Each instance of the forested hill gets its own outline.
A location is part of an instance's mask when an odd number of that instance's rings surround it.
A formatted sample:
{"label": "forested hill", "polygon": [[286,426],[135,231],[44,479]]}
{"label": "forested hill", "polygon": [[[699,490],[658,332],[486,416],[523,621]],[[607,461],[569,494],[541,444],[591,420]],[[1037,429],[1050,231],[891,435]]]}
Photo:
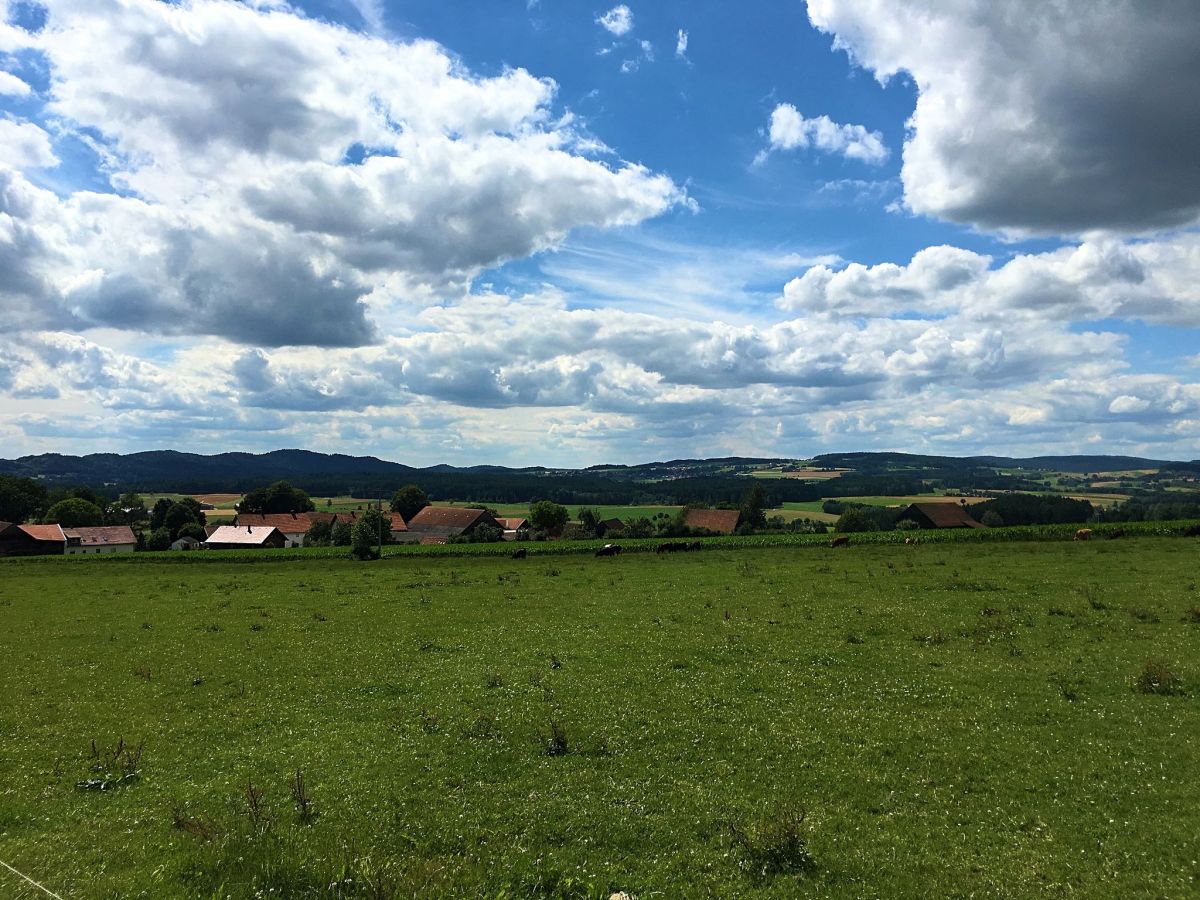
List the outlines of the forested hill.
{"label": "forested hill", "polygon": [[[126,490],[185,493],[244,492],[283,478],[317,496],[388,496],[404,483],[419,483],[434,499],[511,502],[546,498],[569,504],[735,503],[749,489],[749,473],[761,468],[796,469],[796,461],[758,458],[681,459],[636,465],[593,466],[587,469],[508,468],[488,465],[460,468],[447,465],[417,468],[379,459],[299,450],[280,450],[262,454],[227,453],[208,456],[171,451],[75,456],[47,454],[0,461],[0,475],[31,477],[49,485],[87,485],[113,495]],[[1030,479],[1037,469],[1079,473],[1116,470],[1195,467],[1195,463],[1175,463],[1132,457],[1072,456],[1017,459],[1002,457],[946,457],[891,453],[841,453],[815,457],[814,466],[854,470],[820,483],[794,478],[758,478],[772,503],[861,495],[908,495],[935,486],[970,490],[1035,488]]]}

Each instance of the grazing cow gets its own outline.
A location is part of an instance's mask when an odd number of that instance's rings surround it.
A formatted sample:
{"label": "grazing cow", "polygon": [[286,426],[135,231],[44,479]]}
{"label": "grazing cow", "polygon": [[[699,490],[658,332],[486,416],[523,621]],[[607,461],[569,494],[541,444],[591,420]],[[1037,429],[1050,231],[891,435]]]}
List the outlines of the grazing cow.
{"label": "grazing cow", "polygon": [[1088,528],[1083,528],[1077,530],[1074,536],[1073,540],[1078,541],[1083,541],[1090,540],[1093,535],[1093,530]]}
{"label": "grazing cow", "polygon": [[702,543],[698,540],[690,542],[687,546],[687,550],[692,551],[698,551],[702,549]]}
{"label": "grazing cow", "polygon": [[1184,536],[1189,537],[1200,537],[1200,524],[1195,524],[1188,527],[1184,532]]}
{"label": "grazing cow", "polygon": [[1122,529],[1116,529],[1109,532],[1104,536],[1109,540],[1113,540],[1125,537],[1127,533]]}
{"label": "grazing cow", "polygon": [[620,554],[622,549],[620,545],[612,544],[607,544],[595,551],[595,557],[614,557]]}
{"label": "grazing cow", "polygon": [[830,547],[835,547],[844,546],[849,544],[849,536],[845,535],[841,535],[833,538],[830,542]]}
{"label": "grazing cow", "polygon": [[526,548],[520,548],[515,550],[511,554],[511,558],[515,560],[518,559],[523,559],[527,558],[528,552]]}
{"label": "grazing cow", "polygon": [[677,552],[679,545],[674,543],[666,542],[658,545],[656,549],[656,554],[670,553]]}

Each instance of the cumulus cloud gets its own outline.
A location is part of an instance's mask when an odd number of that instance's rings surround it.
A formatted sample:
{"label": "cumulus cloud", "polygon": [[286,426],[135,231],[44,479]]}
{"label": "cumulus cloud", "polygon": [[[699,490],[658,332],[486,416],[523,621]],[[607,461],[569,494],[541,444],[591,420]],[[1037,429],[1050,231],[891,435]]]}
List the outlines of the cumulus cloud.
{"label": "cumulus cloud", "polygon": [[31,88],[26,82],[14,75],[6,71],[0,70],[0,96],[6,96],[25,97],[31,93]]}
{"label": "cumulus cloud", "polygon": [[990,229],[1019,232],[1071,234],[1103,229],[1134,233],[1191,224],[1200,216],[1200,183],[1195,169],[1200,143],[1200,6],[1188,0],[1173,0],[1150,7],[1114,0],[1077,4],[972,0],[948,4],[927,0],[807,0],[812,25],[835,36],[835,44],[884,81],[902,72],[910,75],[919,93],[903,155],[904,198],[912,211]]}
{"label": "cumulus cloud", "polygon": [[[36,35],[25,35],[44,57],[52,81],[44,114],[94,148],[118,193],[55,196],[34,187],[17,174],[7,176],[10,197],[24,197],[10,224],[24,251],[0,249],[16,262],[12,283],[26,285],[22,306],[44,305],[47,297],[80,323],[174,334],[210,334],[268,347],[289,344],[356,345],[377,339],[371,311],[462,294],[483,269],[553,247],[575,228],[632,225],[687,201],[673,181],[637,165],[600,160],[608,151],[568,116],[552,116],[555,84],[518,69],[487,78],[475,76],[431,41],[401,43],[364,35],[278,9],[204,0],[177,6],[145,0],[48,0],[48,24]],[[16,168],[53,163],[47,136],[37,125],[4,121],[0,126],[21,140],[0,140]]]}
{"label": "cumulus cloud", "polygon": [[50,136],[46,131],[31,122],[0,118],[0,165],[6,165],[16,169],[41,168],[49,168],[58,165],[58,160],[52,149]]}
{"label": "cumulus cloud", "polygon": [[633,14],[627,5],[621,4],[610,9],[596,19],[596,23],[616,37],[622,37],[633,29]]}
{"label": "cumulus cloud", "polygon": [[780,103],[772,112],[768,134],[771,150],[791,150],[812,148],[820,152],[839,155],[871,164],[880,164],[888,158],[889,152],[879,132],[873,132],[858,124],[838,124],[825,115],[807,119],[790,103]]}
{"label": "cumulus cloud", "polygon": [[838,270],[826,265],[815,266],[787,284],[778,305],[781,309],[848,316],[946,315],[954,311],[978,320],[1006,321],[1017,315],[1036,321],[1066,323],[1076,321],[1122,319],[1195,328],[1200,326],[1200,235],[1186,233],[1167,240],[1125,244],[1117,241],[1095,241],[1040,254],[1021,254],[994,268],[991,257],[948,246],[931,247],[918,252],[906,266],[887,263],[871,266],[854,263]]}

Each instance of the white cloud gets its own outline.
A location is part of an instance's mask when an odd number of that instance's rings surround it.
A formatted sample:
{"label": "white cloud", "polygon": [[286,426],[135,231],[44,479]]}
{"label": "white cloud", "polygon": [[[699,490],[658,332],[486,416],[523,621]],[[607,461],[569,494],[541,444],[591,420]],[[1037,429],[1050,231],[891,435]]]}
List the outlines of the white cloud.
{"label": "white cloud", "polygon": [[58,160],[53,151],[49,134],[37,125],[29,122],[0,118],[0,165],[7,165],[16,169],[41,168],[49,168],[58,165]]}
{"label": "white cloud", "polygon": [[790,103],[781,103],[772,111],[769,129],[770,148],[774,150],[789,150],[813,148],[823,153],[836,154],[871,164],[880,164],[888,158],[889,152],[879,132],[871,132],[861,125],[836,123],[824,115],[807,119]]}
{"label": "white cloud", "polygon": [[1112,318],[1197,328],[1200,321],[1200,234],[1182,234],[1166,240],[1128,244],[1101,240],[1044,253],[1019,255],[993,269],[991,257],[948,246],[926,248],[916,254],[908,265],[886,263],[870,267],[852,263],[839,271],[821,264],[788,283],[778,304],[781,309],[851,316],[942,315],[957,312],[977,320],[1010,321],[1015,316],[1043,322],[1095,321]]}
{"label": "white cloud", "polygon": [[[401,43],[363,35],[277,9],[264,11],[213,0],[174,5],[145,0],[48,0],[48,26],[34,37],[52,76],[46,115],[94,146],[120,195],[77,193],[61,199],[12,176],[0,194],[11,232],[26,242],[13,259],[9,293],[22,283],[24,308],[59,308],[80,325],[103,325],[173,334],[213,334],[257,344],[356,344],[375,339],[374,319],[399,303],[419,305],[462,294],[482,270],[556,246],[575,228],[629,226],[687,201],[673,181],[636,165],[597,159],[611,153],[570,116],[552,117],[555,84],[518,69],[487,78],[475,76],[432,42]],[[19,139],[0,142],[18,167],[53,163],[46,134],[33,124],[0,123]]]}
{"label": "white cloud", "polygon": [[1182,2],[1159,6],[1104,0],[1081,4],[1045,3],[1040,0],[936,2],[932,0],[807,0],[812,24],[835,36],[835,44],[884,81],[903,71],[911,75],[919,94],[905,147],[902,173],[906,202],[913,211],[985,228],[1016,232],[1075,234],[1100,229],[1135,233],[1195,223],[1200,212],[1200,182],[1195,169],[1200,143],[1200,4]]}
{"label": "white cloud", "polygon": [[31,92],[31,88],[26,82],[14,75],[6,71],[0,70],[0,96],[8,96],[23,97],[28,96]]}
{"label": "white cloud", "polygon": [[633,29],[633,14],[627,5],[621,4],[612,8],[596,19],[596,23],[615,36],[622,37]]}
{"label": "white cloud", "polygon": [[676,58],[686,59],[689,42],[689,35],[687,31],[683,29],[679,29],[677,35],[677,39],[675,51]]}

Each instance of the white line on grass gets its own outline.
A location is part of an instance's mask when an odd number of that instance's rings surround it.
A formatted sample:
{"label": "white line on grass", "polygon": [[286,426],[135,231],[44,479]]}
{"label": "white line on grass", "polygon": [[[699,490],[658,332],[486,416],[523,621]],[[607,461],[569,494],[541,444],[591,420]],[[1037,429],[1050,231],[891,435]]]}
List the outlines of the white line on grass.
{"label": "white line on grass", "polygon": [[0,860],[1,865],[24,880],[42,891],[49,896],[60,900],[64,900],[61,896],[55,893],[2,860]]}

